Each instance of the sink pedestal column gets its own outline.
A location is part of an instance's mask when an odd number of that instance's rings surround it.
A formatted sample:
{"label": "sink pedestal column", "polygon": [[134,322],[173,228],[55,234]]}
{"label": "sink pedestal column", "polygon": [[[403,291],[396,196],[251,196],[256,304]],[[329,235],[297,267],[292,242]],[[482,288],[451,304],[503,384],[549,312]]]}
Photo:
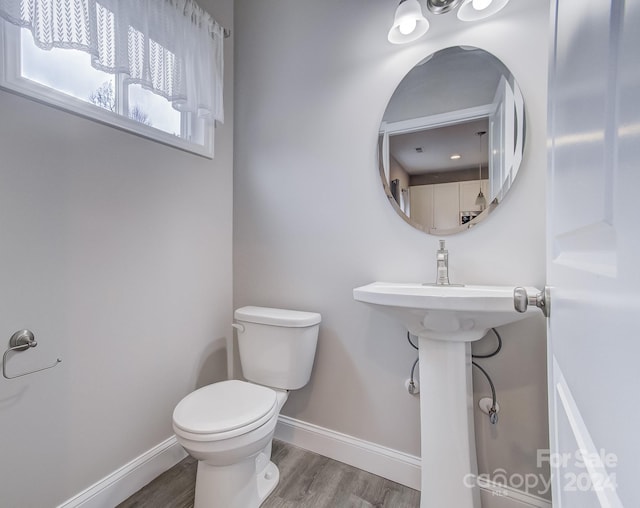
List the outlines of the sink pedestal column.
{"label": "sink pedestal column", "polygon": [[481,508],[479,488],[474,485],[477,468],[473,411],[473,397],[471,363],[471,342],[439,341],[420,336],[419,342],[420,399],[421,425],[421,508]]}
{"label": "sink pedestal column", "polygon": [[[371,305],[403,323],[407,330],[419,338],[422,474],[421,478],[422,508],[480,508],[479,487],[467,487],[475,483],[477,476],[471,370],[471,342],[481,339],[490,329],[524,319],[531,313],[517,313],[514,308],[514,288],[510,286],[477,286],[427,285],[420,283],[401,283],[376,282],[353,290],[355,299]],[[538,294],[536,288],[526,288],[526,294]],[[530,306],[532,313],[537,310]]]}

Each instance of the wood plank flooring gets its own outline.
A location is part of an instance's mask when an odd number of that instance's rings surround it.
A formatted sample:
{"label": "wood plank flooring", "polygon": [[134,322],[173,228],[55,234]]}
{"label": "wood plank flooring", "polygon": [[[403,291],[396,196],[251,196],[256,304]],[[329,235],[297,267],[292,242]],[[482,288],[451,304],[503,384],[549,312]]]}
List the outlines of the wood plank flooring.
{"label": "wood plank flooring", "polygon": [[[274,492],[262,503],[262,508],[418,508],[420,503],[420,492],[372,474],[322,456],[279,441],[274,440],[272,458],[280,471],[280,481]],[[121,504],[116,508],[192,508],[194,492],[197,462],[192,457],[187,457],[171,469],[161,475]]]}

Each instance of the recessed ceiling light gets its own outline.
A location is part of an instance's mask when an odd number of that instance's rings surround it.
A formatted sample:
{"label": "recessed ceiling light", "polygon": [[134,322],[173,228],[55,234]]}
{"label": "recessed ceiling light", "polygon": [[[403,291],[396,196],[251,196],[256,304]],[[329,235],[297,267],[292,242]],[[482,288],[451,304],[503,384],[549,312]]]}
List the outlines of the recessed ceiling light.
{"label": "recessed ceiling light", "polygon": [[451,161],[452,160],[456,160],[461,159],[461,155],[459,154],[454,154],[450,156]]}

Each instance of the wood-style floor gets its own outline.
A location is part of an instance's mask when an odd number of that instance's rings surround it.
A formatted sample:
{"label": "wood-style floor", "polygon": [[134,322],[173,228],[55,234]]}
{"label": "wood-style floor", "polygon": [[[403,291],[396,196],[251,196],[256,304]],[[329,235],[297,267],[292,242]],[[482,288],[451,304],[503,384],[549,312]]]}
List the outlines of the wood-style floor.
{"label": "wood-style floor", "polygon": [[[280,481],[274,492],[262,503],[262,508],[414,508],[420,505],[420,492],[314,453],[274,440],[272,458],[280,471]],[[193,502],[197,462],[192,457],[188,457],[160,476],[122,503],[116,508],[193,508]]]}

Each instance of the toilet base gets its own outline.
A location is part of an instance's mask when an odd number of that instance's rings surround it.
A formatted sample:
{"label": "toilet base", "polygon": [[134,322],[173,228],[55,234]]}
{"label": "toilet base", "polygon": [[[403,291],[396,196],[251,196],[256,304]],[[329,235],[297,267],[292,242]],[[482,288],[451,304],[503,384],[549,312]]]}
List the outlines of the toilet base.
{"label": "toilet base", "polygon": [[275,488],[279,481],[279,471],[276,465],[268,460],[269,456],[262,453],[246,461],[226,466],[214,466],[202,461],[198,461],[194,508],[258,508],[266,498]]}
{"label": "toilet base", "polygon": [[259,473],[257,476],[259,500],[260,505],[273,491],[279,482],[279,471],[277,467],[273,462],[269,462],[263,472]]}

